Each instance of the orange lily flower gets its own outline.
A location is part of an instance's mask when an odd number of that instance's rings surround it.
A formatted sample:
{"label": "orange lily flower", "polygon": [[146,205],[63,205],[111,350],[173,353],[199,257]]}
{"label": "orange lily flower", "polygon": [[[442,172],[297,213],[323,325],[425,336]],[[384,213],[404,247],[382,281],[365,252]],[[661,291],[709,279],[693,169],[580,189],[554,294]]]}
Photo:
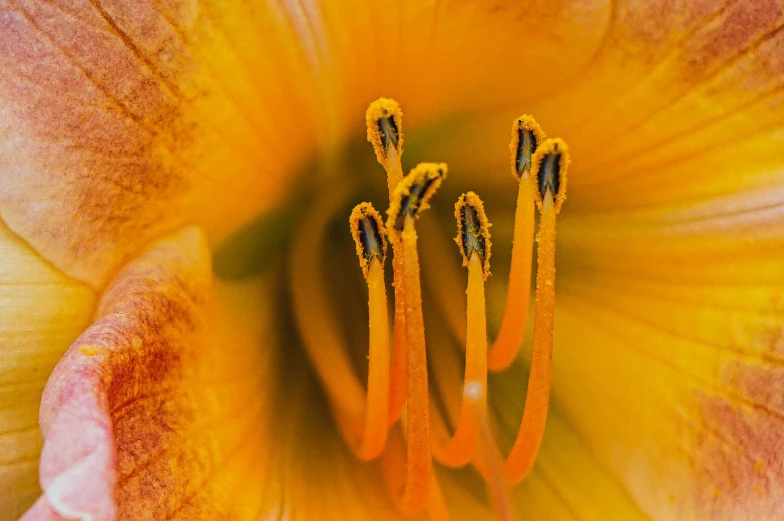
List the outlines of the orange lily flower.
{"label": "orange lily flower", "polygon": [[[781,0],[618,0],[403,2],[232,1],[0,0],[0,521],[195,519],[484,519],[763,520],[784,518],[784,400],[784,32]],[[396,99],[404,113],[367,113],[380,167],[366,142],[365,109],[381,95]],[[552,141],[540,137],[520,114],[533,114]],[[447,242],[458,221],[458,248]],[[383,236],[390,243],[385,280]],[[514,128],[510,176],[509,123]]]}

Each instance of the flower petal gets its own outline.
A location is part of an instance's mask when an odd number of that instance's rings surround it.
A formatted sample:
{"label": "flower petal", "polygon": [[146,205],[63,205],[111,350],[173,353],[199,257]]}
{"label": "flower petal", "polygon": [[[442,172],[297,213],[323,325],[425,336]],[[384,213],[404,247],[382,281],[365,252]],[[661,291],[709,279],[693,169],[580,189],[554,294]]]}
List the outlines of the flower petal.
{"label": "flower petal", "polygon": [[319,386],[302,356],[287,346],[274,292],[281,278],[277,275],[232,285],[218,284],[213,292],[206,240],[200,231],[192,227],[162,239],[121,270],[100,300],[97,318],[62,359],[46,387],[40,418],[45,440],[41,461],[42,500],[28,513],[24,521],[78,516],[95,521],[115,519],[256,519],[282,515],[366,519],[369,511],[378,511],[380,519],[397,517],[381,488],[378,468],[357,463],[338,435]]}
{"label": "flower petal", "polygon": [[571,150],[575,165],[580,165],[572,178],[570,204],[572,211],[638,207],[644,205],[691,201],[727,195],[733,192],[783,185],[780,150],[784,140],[782,112],[784,105],[784,30],[784,7],[780,0],[766,0],[758,2],[681,1],[676,9],[669,2],[619,3],[609,41],[582,78],[542,107],[545,112],[553,111],[557,131],[574,145]]}
{"label": "flower petal", "polygon": [[555,395],[599,459],[616,471],[641,506],[653,518],[731,519],[735,518],[772,519],[784,516],[784,500],[774,484],[784,478],[784,469],[775,449],[782,445],[782,412],[776,392],[781,388],[781,339],[784,334],[784,264],[777,253],[784,247],[784,223],[780,196],[742,193],[677,210],[656,208],[646,212],[610,212],[564,226],[556,340]]}
{"label": "flower petal", "polygon": [[[41,409],[41,423],[45,440],[41,461],[41,482],[47,506],[38,506],[27,515],[29,519],[50,509],[67,518],[102,520],[115,519],[115,484],[130,469],[155,455],[152,450],[183,423],[180,395],[176,394],[164,402],[160,397],[178,390],[174,385],[182,381],[189,357],[193,358],[194,336],[203,330],[201,314],[209,293],[210,273],[203,236],[197,230],[188,230],[161,242],[123,270],[101,300],[96,321],[72,346],[57,366],[47,385]],[[141,508],[164,498],[137,494],[136,503],[120,503],[121,508]],[[146,434],[128,441],[122,438],[127,432],[139,434],[142,420]],[[182,482],[193,469],[183,461]],[[127,488],[117,489],[120,500]],[[127,415],[137,407],[138,415]]]}
{"label": "flower petal", "polygon": [[0,194],[0,213],[12,229],[66,273],[98,286],[149,241],[190,221],[202,222],[215,241],[286,194],[293,169],[310,155],[310,144],[318,142],[307,122],[310,76],[293,33],[273,5],[207,2],[199,4],[160,2],[8,0],[0,4],[0,45],[5,50],[0,57],[0,135],[4,136],[0,164],[5,179]]}
{"label": "flower petal", "polygon": [[33,250],[0,222],[0,340],[0,490],[3,496],[0,520],[6,521],[18,518],[40,493],[37,477],[37,464],[41,443],[37,420],[41,393],[47,378],[65,349],[90,321],[96,299],[92,290],[65,276],[39,257]]}

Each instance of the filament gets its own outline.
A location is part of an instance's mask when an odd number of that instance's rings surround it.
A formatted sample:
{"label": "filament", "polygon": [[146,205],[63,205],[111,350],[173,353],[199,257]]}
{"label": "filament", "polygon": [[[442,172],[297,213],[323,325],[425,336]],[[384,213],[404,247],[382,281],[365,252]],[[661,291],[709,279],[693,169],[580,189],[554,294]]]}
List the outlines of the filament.
{"label": "filament", "polygon": [[554,281],[555,218],[554,205],[551,200],[546,200],[542,213],[537,237],[538,247],[538,266],[536,278],[536,301],[533,349],[523,416],[517,436],[506,462],[505,473],[510,482],[517,482],[523,479],[531,470],[543,436],[549,403],[551,380],[551,368],[553,337]]}
{"label": "filament", "polygon": [[406,216],[401,236],[402,247],[403,289],[405,301],[405,320],[407,351],[407,396],[406,415],[407,475],[400,509],[407,514],[414,514],[420,511],[426,506],[429,495],[429,486],[432,470],[427,362],[421,299],[419,263],[417,248],[417,237],[412,216]]}

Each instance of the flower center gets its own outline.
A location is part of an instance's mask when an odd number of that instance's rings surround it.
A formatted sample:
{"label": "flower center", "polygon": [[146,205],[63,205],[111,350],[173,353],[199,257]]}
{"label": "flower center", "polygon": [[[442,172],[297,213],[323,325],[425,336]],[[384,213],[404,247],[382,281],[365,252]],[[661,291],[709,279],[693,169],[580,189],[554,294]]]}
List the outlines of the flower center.
{"label": "flower center", "polygon": [[[421,163],[404,176],[402,166],[402,114],[396,102],[383,98],[371,104],[366,116],[368,138],[388,176],[389,204],[385,220],[369,202],[356,205],[348,221],[367,286],[369,322],[367,385],[357,376],[344,343],[322,311],[330,306],[324,287],[311,283],[319,277],[317,263],[311,262],[312,251],[319,251],[324,244],[324,223],[307,227],[294,248],[294,294],[309,296],[297,308],[306,351],[321,380],[341,434],[358,458],[365,461],[380,458],[397,505],[402,514],[415,515],[425,510],[432,519],[446,518],[444,503],[432,466],[433,460],[449,468],[472,464],[489,485],[491,501],[499,519],[512,519],[507,489],[529,474],[541,443],[549,404],[555,294],[555,219],[564,201],[569,160],[567,145],[560,139],[547,139],[533,117],[526,115],[514,120],[510,147],[512,170],[518,183],[511,264],[505,308],[497,338],[488,349],[484,284],[490,273],[491,245],[488,220],[481,199],[473,192],[464,193],[455,204],[458,248],[467,269],[465,366],[459,415],[452,434],[431,433],[432,397],[428,379],[428,353],[423,316],[416,222],[447,175],[446,163]],[[487,371],[504,372],[516,358],[525,335],[529,300],[536,210],[539,217],[532,361],[523,416],[512,449],[504,459],[491,431],[487,403]],[[393,246],[394,325],[390,331],[384,270],[388,242]],[[334,200],[324,199],[313,213],[329,216],[344,195],[333,194]]]}

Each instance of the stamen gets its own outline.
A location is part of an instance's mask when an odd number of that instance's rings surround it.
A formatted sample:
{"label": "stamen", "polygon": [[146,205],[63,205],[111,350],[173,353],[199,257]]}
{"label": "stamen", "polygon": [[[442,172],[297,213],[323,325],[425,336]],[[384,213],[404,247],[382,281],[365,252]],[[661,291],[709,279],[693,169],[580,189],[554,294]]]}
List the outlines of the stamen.
{"label": "stamen", "polygon": [[[401,159],[403,138],[402,131],[402,113],[396,101],[386,98],[379,98],[370,105],[366,113],[367,136],[373,147],[378,161],[386,169],[390,206],[392,203],[394,190],[403,178]],[[394,305],[395,309],[394,328],[394,344],[392,357],[389,398],[389,412],[388,419],[391,426],[401,417],[406,398],[406,373],[407,361],[406,357],[404,303],[401,293],[402,283],[399,279],[399,275],[402,271],[402,256],[397,253],[399,249],[399,240],[392,239],[395,254],[393,259],[394,279]]]}
{"label": "stamen", "polygon": [[419,163],[403,180],[395,189],[390,206],[387,212],[388,218],[386,223],[390,237],[396,239],[403,228],[407,218],[416,218],[420,212],[429,208],[429,200],[438,188],[447,175],[447,165],[443,163]]}
{"label": "stamen", "polygon": [[354,451],[361,460],[374,460],[382,451],[386,442],[388,427],[389,363],[389,329],[387,311],[387,300],[384,276],[384,264],[387,247],[383,224],[380,216],[370,203],[361,203],[354,208],[349,221],[361,266],[368,286],[369,334],[369,361],[364,429],[361,439]]}
{"label": "stamen", "polygon": [[417,247],[417,236],[414,224],[417,214],[428,207],[428,201],[447,174],[446,164],[422,163],[412,170],[396,188],[388,212],[387,228],[391,238],[400,242],[395,254],[401,253],[401,275],[396,274],[396,280],[402,281],[400,294],[404,303],[404,316],[407,352],[407,401],[406,414],[407,473],[404,491],[400,504],[403,513],[411,515],[418,513],[427,506],[432,469],[427,362],[421,294],[419,261]]}
{"label": "stamen", "polygon": [[490,242],[489,223],[485,215],[482,202],[475,193],[470,192],[462,195],[454,207],[458,230],[456,241],[463,257],[463,265],[468,267],[466,357],[464,393],[459,420],[454,435],[443,445],[434,442],[433,454],[437,461],[448,466],[459,467],[471,461],[476,455],[479,438],[478,415],[471,409],[479,407],[481,414],[485,413],[486,406],[484,390],[480,401],[474,396],[477,385],[484,389],[487,383],[487,355],[486,312],[484,288],[484,282],[489,274]]}
{"label": "stamen", "polygon": [[[392,241],[395,257],[393,262],[395,294],[395,324],[394,328],[395,342],[392,364],[392,375],[390,411],[390,421],[394,422],[399,418],[406,397],[403,390],[407,385],[404,371],[412,362],[407,359],[411,347],[406,345],[410,338],[407,318],[410,305],[407,300],[406,283],[400,277],[407,271],[403,264],[405,257],[402,233],[402,224],[408,219],[413,220],[423,211],[429,207],[428,202],[447,174],[447,166],[443,163],[419,163],[397,186],[391,197],[388,212],[387,228]],[[419,278],[419,265],[417,260],[416,269],[418,282]],[[416,248],[416,235],[414,234],[414,248]]]}
{"label": "stamen", "polygon": [[542,144],[533,156],[531,184],[535,187],[537,205],[540,211],[540,222],[537,237],[538,247],[533,349],[527,392],[523,415],[517,437],[505,465],[505,475],[509,482],[514,483],[520,481],[530,472],[542,441],[549,404],[552,362],[555,268],[555,219],[565,197],[566,174],[569,163],[568,148],[561,139],[549,139]]}
{"label": "stamen", "polygon": [[513,239],[512,258],[504,313],[498,334],[488,354],[488,368],[493,371],[502,371],[509,367],[516,357],[524,338],[529,306],[534,228],[534,197],[529,180],[532,157],[538,145],[544,141],[545,135],[541,128],[531,115],[522,115],[513,122],[510,149],[513,174],[518,181],[518,191]]}
{"label": "stamen", "polygon": [[388,182],[390,197],[403,175],[400,159],[402,155],[403,136],[402,131],[402,112],[397,102],[388,98],[379,98],[370,105],[366,113],[367,136],[368,140],[373,146],[378,162],[384,167],[388,174]]}

